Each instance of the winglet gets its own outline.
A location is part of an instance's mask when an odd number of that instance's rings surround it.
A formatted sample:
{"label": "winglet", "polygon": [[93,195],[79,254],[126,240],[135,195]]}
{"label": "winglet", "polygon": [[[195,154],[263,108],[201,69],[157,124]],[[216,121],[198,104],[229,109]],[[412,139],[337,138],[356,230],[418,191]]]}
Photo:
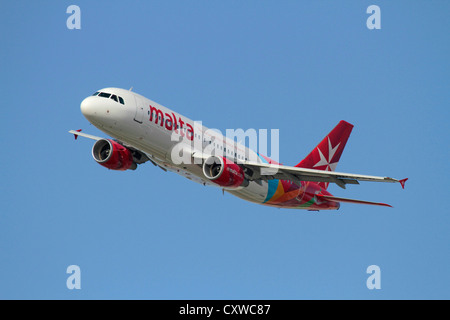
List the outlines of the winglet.
{"label": "winglet", "polygon": [[[78,136],[77,134],[74,134],[75,140],[77,140]],[[83,129],[80,129],[76,130],[76,132],[81,132],[82,130]]]}
{"label": "winglet", "polygon": [[404,178],[406,179],[399,180],[400,183],[403,189],[405,188],[405,184],[408,179],[409,178]]}

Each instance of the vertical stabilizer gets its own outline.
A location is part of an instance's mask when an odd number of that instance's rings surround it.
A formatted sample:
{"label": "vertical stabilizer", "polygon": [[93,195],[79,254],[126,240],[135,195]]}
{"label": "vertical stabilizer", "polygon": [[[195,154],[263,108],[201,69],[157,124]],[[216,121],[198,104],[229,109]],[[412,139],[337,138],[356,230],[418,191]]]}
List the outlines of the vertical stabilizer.
{"label": "vertical stabilizer", "polygon": [[[335,171],[338,163],[347,141],[353,128],[353,125],[347,122],[342,120],[338,124],[301,162],[296,165],[297,167],[328,171]],[[319,185],[326,189],[329,183],[327,182],[320,182]]]}

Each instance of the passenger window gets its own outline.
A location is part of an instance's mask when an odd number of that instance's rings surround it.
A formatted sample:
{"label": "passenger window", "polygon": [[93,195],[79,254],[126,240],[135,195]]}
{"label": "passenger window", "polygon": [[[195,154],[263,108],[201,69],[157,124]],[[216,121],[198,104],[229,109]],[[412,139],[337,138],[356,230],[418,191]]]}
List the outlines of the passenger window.
{"label": "passenger window", "polygon": [[122,97],[119,96],[118,98],[119,98],[120,103],[124,105],[124,101]]}
{"label": "passenger window", "polygon": [[116,95],[112,95],[111,98],[112,99],[116,101],[117,103],[118,101],[117,96]]}

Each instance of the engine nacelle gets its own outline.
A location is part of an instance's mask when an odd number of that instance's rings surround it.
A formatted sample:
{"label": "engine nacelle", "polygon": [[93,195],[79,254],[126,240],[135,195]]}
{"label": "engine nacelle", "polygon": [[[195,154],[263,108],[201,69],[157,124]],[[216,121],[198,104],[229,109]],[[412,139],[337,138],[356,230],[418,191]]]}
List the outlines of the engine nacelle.
{"label": "engine nacelle", "polygon": [[101,139],[96,142],[93,147],[92,152],[93,157],[96,162],[105,167],[112,170],[119,170],[123,171],[129,169],[134,170],[138,166],[134,162],[132,152],[128,149],[120,144],[112,140],[105,139]]}
{"label": "engine nacelle", "polygon": [[210,180],[219,185],[223,187],[232,188],[236,188],[243,185],[247,182],[245,178],[244,173],[241,167],[235,163],[223,157],[211,156],[204,162],[203,167],[203,172],[206,177]]}

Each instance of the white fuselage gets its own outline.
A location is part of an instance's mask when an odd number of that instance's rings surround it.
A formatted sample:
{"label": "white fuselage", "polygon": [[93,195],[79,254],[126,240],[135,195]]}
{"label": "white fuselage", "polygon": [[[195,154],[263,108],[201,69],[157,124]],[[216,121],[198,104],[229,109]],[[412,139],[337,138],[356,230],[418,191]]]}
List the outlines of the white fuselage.
{"label": "white fuselage", "polygon": [[398,182],[404,187],[406,179],[399,180],[388,177],[373,176],[339,172],[334,171],[353,127],[351,123],[341,120],[319,144],[300,162],[295,166],[284,166],[246,147],[237,141],[253,140],[242,129],[234,131],[228,129],[225,137],[220,131],[210,129],[153,101],[131,91],[117,88],[104,88],[81,102],[81,110],[84,116],[99,129],[117,140],[105,139],[71,130],[75,137],[80,135],[97,141],[92,148],[92,154],[97,163],[112,170],[135,170],[137,165],[149,161],[167,171],[172,171],[201,184],[215,186],[245,200],[273,207],[312,210],[338,210],[341,202],[386,206],[390,206],[383,203],[336,197],[327,191],[328,184],[332,181],[344,189],[346,184],[357,184],[361,181]]}
{"label": "white fuselage", "polygon": [[[166,169],[177,173],[201,184],[218,186],[203,175],[201,163],[195,163],[195,159],[182,150],[188,150],[200,156],[209,155],[223,156],[237,163],[246,161],[261,162],[266,161],[260,158],[258,154],[241,144],[224,136],[216,130],[212,130],[153,101],[131,91],[117,88],[106,88],[99,90],[99,92],[112,94],[123,99],[123,104],[110,98],[99,96],[92,96],[85,99],[81,105],[81,110],[84,116],[94,125],[102,131],[121,142],[145,153],[153,162]],[[223,188],[234,195],[249,201],[260,203],[264,202],[268,193],[268,185],[267,181],[256,182],[250,181],[247,186],[234,189]]]}

